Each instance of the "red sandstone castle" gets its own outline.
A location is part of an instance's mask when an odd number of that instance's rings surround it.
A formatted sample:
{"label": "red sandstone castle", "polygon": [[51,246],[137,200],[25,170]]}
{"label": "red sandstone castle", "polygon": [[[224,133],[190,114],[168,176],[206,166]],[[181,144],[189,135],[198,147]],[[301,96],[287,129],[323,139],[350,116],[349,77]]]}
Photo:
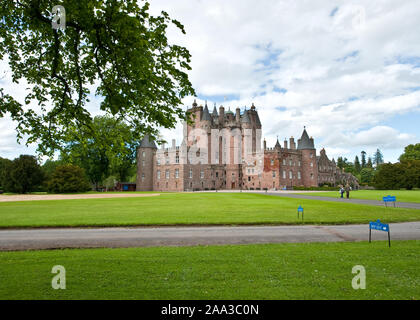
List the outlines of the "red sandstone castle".
{"label": "red sandstone castle", "polygon": [[174,139],[171,147],[167,148],[163,145],[159,150],[155,143],[145,136],[138,149],[137,158],[137,191],[183,191],[232,189],[255,190],[290,189],[297,186],[311,187],[325,184],[334,185],[349,183],[357,186],[357,179],[350,174],[342,172],[336,165],[334,160],[330,161],[323,148],[319,157],[317,157],[313,138],[309,137],[305,128],[296,146],[293,136],[281,146],[278,140],[274,148],[267,148],[266,140],[261,147],[261,130],[262,126],[256,109],[254,105],[248,110],[241,111],[238,107],[235,114],[230,110],[226,112],[222,105],[217,112],[216,105],[210,114],[207,104],[203,107],[194,102],[192,108],[188,110],[191,115],[192,124],[184,123],[184,138],[181,146],[177,146]]}

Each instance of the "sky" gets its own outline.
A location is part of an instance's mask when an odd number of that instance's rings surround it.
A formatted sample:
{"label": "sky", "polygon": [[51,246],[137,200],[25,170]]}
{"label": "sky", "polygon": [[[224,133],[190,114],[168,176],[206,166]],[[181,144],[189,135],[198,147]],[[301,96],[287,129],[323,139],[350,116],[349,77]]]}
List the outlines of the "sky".
{"label": "sky", "polygon": [[[168,29],[168,36],[171,43],[185,46],[192,55],[190,78],[198,96],[184,98],[185,108],[190,107],[195,98],[200,105],[208,101],[209,109],[223,105],[225,109],[248,108],[254,103],[259,113],[268,147],[273,147],[278,136],[280,141],[290,137],[300,138],[305,125],[309,135],[314,137],[317,150],[325,148],[330,158],[347,157],[351,162],[363,150],[371,157],[378,147],[383,153],[385,162],[396,162],[407,144],[420,143],[420,4],[419,0],[386,1],[337,1],[225,0],[151,0],[151,12],[158,15],[162,9],[185,26],[186,36],[173,26]],[[22,153],[34,153],[36,146],[17,146],[13,121],[4,117],[0,122],[0,156],[12,158]],[[6,71],[0,82],[5,90],[21,97],[25,96],[24,85],[12,85]],[[182,127],[180,123],[175,130],[162,129],[162,136],[168,140],[175,137],[179,145],[182,140]],[[94,115],[98,113],[100,97],[92,98],[88,108]],[[3,60],[0,65],[2,72],[8,68]]]}

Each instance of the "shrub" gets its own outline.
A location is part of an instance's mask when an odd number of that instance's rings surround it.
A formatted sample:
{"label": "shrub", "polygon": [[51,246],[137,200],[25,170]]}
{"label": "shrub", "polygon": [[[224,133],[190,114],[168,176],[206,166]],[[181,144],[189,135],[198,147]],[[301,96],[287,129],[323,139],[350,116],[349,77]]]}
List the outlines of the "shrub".
{"label": "shrub", "polygon": [[412,160],[408,161],[402,161],[402,162],[393,164],[389,163],[380,165],[378,170],[373,179],[374,186],[378,189],[398,189],[405,188],[410,190],[416,187],[420,187],[420,160]]}
{"label": "shrub", "polygon": [[47,186],[48,192],[53,193],[62,193],[85,192],[91,190],[91,186],[87,179],[87,178],[83,169],[77,166],[73,165],[63,165],[57,167],[52,175],[51,179],[48,182]]}

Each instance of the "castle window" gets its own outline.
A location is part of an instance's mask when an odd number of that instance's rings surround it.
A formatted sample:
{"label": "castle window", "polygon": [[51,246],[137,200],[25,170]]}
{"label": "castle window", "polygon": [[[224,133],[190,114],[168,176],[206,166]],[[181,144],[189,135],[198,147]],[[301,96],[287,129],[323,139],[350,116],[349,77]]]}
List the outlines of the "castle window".
{"label": "castle window", "polygon": [[143,173],[141,177],[141,181],[144,182],[145,178],[145,174]]}
{"label": "castle window", "polygon": [[300,181],[301,177],[301,172],[299,170],[298,174],[298,178]]}
{"label": "castle window", "polygon": [[166,158],[166,159],[165,163],[168,164],[169,164],[169,158]]}
{"label": "castle window", "polygon": [[275,160],[271,159],[271,165],[274,165],[274,161]]}
{"label": "castle window", "polygon": [[145,152],[143,150],[142,155],[142,157],[145,158]]}
{"label": "castle window", "polygon": [[176,155],[176,164],[179,164],[179,155]]}
{"label": "castle window", "polygon": [[293,172],[291,171],[289,171],[289,179],[293,179]]}
{"label": "castle window", "polygon": [[158,167],[161,163],[160,159],[158,157],[157,162]]}
{"label": "castle window", "polygon": [[292,166],[293,164],[292,160],[289,160],[289,166]]}
{"label": "castle window", "polygon": [[159,170],[157,170],[157,179],[160,179],[161,177],[161,171]]}
{"label": "castle window", "polygon": [[179,177],[179,169],[176,169],[175,172],[175,178],[178,179]]}
{"label": "castle window", "polygon": [[216,172],[216,178],[218,178],[219,174],[220,173]]}
{"label": "castle window", "polygon": [[311,163],[311,167],[313,167],[313,163]]}
{"label": "castle window", "polygon": [[167,171],[166,169],[165,174],[166,179],[169,179],[170,175],[170,171],[168,169]]}
{"label": "castle window", "polygon": [[298,165],[300,168],[301,164],[301,161],[298,161]]}
{"label": "castle window", "polygon": [[189,173],[189,177],[191,180],[193,176],[193,172],[192,168],[190,168]]}
{"label": "castle window", "polygon": [[286,179],[286,172],[287,171],[283,170],[283,179]]}
{"label": "castle window", "polygon": [[313,173],[311,173],[311,179],[313,179],[314,175],[313,177]]}
{"label": "castle window", "polygon": [[200,173],[200,178],[203,179],[204,179],[204,172],[202,169]]}
{"label": "castle window", "polygon": [[145,164],[145,160],[142,160],[142,165],[144,168]]}
{"label": "castle window", "polygon": [[251,177],[249,175],[248,177],[248,181],[250,182],[251,181]]}

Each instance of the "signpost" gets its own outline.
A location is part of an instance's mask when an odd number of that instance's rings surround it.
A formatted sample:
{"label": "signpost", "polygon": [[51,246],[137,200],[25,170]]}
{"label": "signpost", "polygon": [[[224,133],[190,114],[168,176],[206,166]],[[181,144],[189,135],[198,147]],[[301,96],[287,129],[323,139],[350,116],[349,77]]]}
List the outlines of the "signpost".
{"label": "signpost", "polygon": [[396,204],[396,198],[397,197],[393,196],[387,195],[389,196],[383,197],[383,200],[387,208],[387,203],[389,202],[393,202],[395,208]]}
{"label": "signpost", "polygon": [[371,229],[381,231],[388,232],[388,237],[389,247],[391,247],[390,235],[390,231],[389,224],[385,224],[381,223],[379,219],[375,222],[370,222],[369,225],[369,244],[371,241]]}
{"label": "signpost", "polygon": [[299,206],[297,212],[297,216],[299,220],[299,214],[302,213],[302,222],[304,218],[304,211],[302,207],[303,206]]}

